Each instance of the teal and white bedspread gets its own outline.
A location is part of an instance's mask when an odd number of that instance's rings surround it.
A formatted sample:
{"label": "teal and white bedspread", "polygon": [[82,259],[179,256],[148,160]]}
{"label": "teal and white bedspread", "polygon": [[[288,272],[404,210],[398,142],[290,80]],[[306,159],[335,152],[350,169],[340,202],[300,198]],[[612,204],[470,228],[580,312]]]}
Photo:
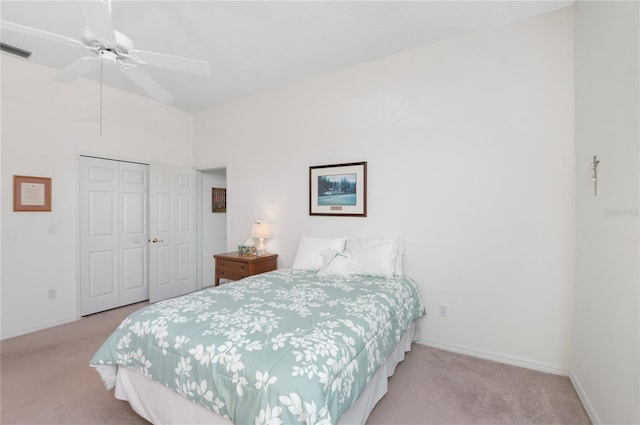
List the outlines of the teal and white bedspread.
{"label": "teal and white bedspread", "polygon": [[425,313],[416,283],[408,277],[320,276],[315,273],[285,269],[259,275],[154,304],[135,312],[125,319],[98,351],[90,362],[101,374],[108,388],[114,387],[116,366],[123,366],[141,373],[189,399],[206,407],[237,424],[335,424],[343,413],[356,401],[371,377],[392,351],[409,325]]}

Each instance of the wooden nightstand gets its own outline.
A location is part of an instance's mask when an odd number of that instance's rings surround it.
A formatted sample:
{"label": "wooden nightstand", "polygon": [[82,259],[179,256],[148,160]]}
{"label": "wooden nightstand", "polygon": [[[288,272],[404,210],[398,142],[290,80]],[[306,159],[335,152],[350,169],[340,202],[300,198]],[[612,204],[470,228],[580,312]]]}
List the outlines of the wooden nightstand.
{"label": "wooden nightstand", "polygon": [[213,256],[215,260],[215,286],[218,286],[220,278],[231,280],[239,280],[246,277],[270,271],[277,270],[277,260],[278,254],[265,253],[261,256],[257,256],[252,254],[241,254],[237,252],[228,252],[230,253],[217,254]]}

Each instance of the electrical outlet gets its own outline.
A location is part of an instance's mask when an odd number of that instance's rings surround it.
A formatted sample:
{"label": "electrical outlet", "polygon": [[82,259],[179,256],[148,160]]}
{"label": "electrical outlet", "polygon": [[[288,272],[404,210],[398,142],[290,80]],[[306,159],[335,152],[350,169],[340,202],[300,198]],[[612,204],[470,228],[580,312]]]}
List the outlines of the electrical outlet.
{"label": "electrical outlet", "polygon": [[55,289],[50,289],[48,292],[48,298],[49,300],[53,300],[56,299],[57,294],[57,290]]}
{"label": "electrical outlet", "polygon": [[448,317],[448,305],[440,304],[439,307],[439,316],[444,317]]}

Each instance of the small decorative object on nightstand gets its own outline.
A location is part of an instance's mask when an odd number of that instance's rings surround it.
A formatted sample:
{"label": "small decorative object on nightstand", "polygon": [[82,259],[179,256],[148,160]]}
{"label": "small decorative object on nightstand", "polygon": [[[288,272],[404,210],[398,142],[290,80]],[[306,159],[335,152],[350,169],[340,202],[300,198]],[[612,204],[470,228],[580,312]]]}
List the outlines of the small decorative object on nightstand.
{"label": "small decorative object on nightstand", "polygon": [[220,279],[236,280],[277,269],[277,260],[278,254],[269,253],[265,253],[261,256],[257,256],[252,254],[244,254],[236,252],[231,252],[227,253],[214,255],[215,263],[215,286],[218,286]]}

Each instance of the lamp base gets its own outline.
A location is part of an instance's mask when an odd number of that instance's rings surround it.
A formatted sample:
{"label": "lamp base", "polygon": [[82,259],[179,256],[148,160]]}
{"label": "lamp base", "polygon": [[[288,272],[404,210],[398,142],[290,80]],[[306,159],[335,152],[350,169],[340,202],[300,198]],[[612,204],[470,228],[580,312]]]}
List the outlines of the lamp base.
{"label": "lamp base", "polygon": [[262,256],[265,251],[266,251],[266,247],[264,244],[264,238],[260,237],[259,240],[258,244],[256,247],[256,256]]}

